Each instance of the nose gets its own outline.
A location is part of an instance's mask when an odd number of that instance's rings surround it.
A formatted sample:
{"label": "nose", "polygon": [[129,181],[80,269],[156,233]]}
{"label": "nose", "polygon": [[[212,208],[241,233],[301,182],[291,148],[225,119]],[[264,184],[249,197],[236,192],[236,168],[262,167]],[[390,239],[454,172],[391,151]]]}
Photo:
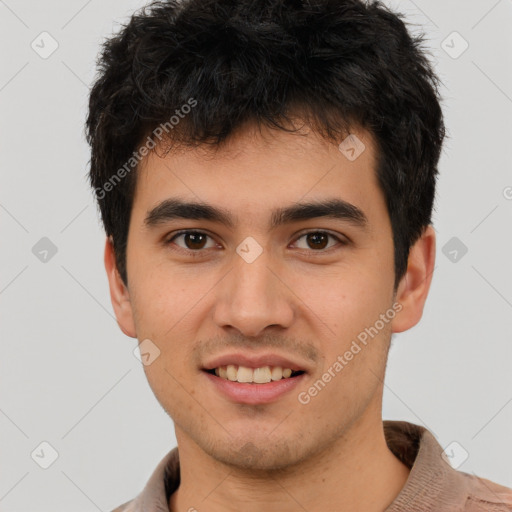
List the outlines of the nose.
{"label": "nose", "polygon": [[234,264],[233,268],[216,287],[217,294],[214,315],[214,321],[221,328],[232,328],[237,330],[246,337],[256,337],[262,334],[265,329],[271,327],[289,328],[294,319],[293,294],[287,286],[278,269],[274,269],[265,251],[254,261],[249,263],[237,255],[234,259]]}

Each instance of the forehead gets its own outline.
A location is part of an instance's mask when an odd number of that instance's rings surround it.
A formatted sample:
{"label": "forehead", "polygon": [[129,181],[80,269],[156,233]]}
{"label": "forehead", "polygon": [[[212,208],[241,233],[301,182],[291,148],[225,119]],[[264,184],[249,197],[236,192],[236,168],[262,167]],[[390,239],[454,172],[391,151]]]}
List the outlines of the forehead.
{"label": "forehead", "polygon": [[374,141],[370,133],[362,129],[352,130],[351,135],[342,139],[336,144],[327,141],[312,131],[296,134],[278,130],[249,126],[218,147],[204,145],[193,149],[180,147],[165,152],[159,148],[144,159],[138,169],[133,209],[138,211],[138,222],[144,221],[163,201],[177,199],[213,207],[212,219],[222,214],[222,223],[233,226],[244,218],[265,215],[269,229],[288,214],[299,218],[300,212],[283,211],[282,206],[338,199],[346,205],[346,213],[353,206],[353,219],[373,206],[383,206],[383,197],[376,178]]}

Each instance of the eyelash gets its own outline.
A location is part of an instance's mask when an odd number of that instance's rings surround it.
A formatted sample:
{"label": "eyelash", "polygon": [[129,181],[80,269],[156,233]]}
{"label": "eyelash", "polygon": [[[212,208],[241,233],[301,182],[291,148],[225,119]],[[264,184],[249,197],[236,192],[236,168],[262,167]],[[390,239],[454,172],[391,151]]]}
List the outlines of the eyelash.
{"label": "eyelash", "polygon": [[[324,234],[336,240],[342,246],[346,246],[349,242],[327,231],[319,230],[312,230],[300,234],[295,240],[296,241],[309,234]],[[214,238],[212,236],[205,232],[197,230],[182,230],[175,233],[168,239],[163,244],[170,246],[177,237],[186,234],[197,234],[204,235],[210,238]],[[195,250],[187,249],[177,246],[171,249],[173,250],[184,253],[193,257],[202,257],[206,251],[206,249],[201,249]],[[311,254],[325,254],[325,253],[337,246],[333,246],[328,249],[314,250],[306,250]],[[300,250],[304,251],[307,249],[302,249]]]}

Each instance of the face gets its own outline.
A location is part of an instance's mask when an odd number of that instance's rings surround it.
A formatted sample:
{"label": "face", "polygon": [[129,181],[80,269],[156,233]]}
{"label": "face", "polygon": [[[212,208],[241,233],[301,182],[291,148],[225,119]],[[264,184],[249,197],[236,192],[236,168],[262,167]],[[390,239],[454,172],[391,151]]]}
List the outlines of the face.
{"label": "face", "polygon": [[[355,423],[381,419],[382,382],[391,333],[405,328],[399,324],[407,313],[394,295],[394,254],[392,232],[383,194],[376,183],[374,145],[367,131],[352,130],[366,148],[354,161],[312,132],[302,136],[248,126],[217,152],[206,149],[172,150],[165,158],[151,153],[140,167],[130,223],[127,250],[128,287],[116,312],[122,330],[161,353],[144,368],[150,385],[160,404],[175,422],[178,444],[187,442],[217,460],[233,466],[267,469],[283,468],[315,456],[328,449]],[[162,206],[167,200],[206,203],[224,215],[217,218],[198,209]],[[300,209],[304,203],[327,204],[335,205],[330,216],[320,208]],[[267,381],[280,375],[279,367],[295,370],[291,377]],[[262,383],[230,381],[252,379]],[[287,215],[275,212],[293,208]]]}

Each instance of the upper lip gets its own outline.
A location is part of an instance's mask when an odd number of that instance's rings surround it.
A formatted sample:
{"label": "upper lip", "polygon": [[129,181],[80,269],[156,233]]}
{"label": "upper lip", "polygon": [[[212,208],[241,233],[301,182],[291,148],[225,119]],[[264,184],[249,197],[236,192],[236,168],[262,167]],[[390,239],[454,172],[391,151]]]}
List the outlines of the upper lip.
{"label": "upper lip", "polygon": [[204,366],[204,370],[211,370],[223,366],[231,365],[243,366],[251,368],[258,368],[266,366],[272,367],[277,366],[284,368],[288,368],[294,371],[302,371],[307,372],[306,365],[293,361],[286,357],[270,353],[259,354],[250,355],[246,353],[227,353],[229,354],[220,355],[206,362]]}

